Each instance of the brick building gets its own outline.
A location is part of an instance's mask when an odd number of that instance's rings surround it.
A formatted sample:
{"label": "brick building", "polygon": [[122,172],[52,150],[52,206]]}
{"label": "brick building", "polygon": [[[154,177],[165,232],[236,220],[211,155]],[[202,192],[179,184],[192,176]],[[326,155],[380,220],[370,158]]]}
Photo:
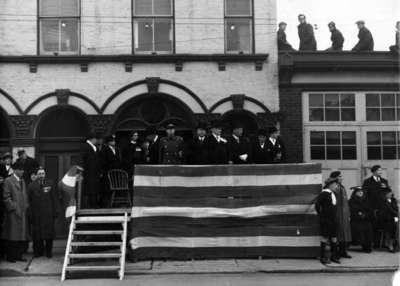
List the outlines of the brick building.
{"label": "brick building", "polygon": [[77,158],[80,142],[90,129],[106,133],[117,132],[122,139],[130,130],[143,130],[149,126],[161,127],[167,121],[175,121],[181,134],[188,136],[199,120],[220,117],[227,122],[236,119],[240,119],[251,133],[259,127],[275,125],[279,122],[278,59],[275,37],[276,19],[276,0],[164,0],[160,1],[144,0],[0,0],[0,53],[1,149],[24,147],[48,169],[51,177],[58,178]]}

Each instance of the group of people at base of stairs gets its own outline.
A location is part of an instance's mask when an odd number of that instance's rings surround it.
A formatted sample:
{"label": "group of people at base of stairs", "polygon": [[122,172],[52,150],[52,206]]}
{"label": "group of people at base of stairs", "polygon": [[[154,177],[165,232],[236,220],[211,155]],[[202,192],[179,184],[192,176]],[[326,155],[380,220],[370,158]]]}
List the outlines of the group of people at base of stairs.
{"label": "group of people at base of stairs", "polygon": [[365,179],[363,185],[350,188],[353,190],[349,201],[347,198],[346,190],[342,184],[343,178],[340,171],[336,171],[332,172],[325,182],[322,190],[316,200],[315,207],[319,217],[320,227],[322,238],[320,246],[320,263],[327,264],[332,262],[339,263],[341,258],[351,258],[347,251],[347,249],[351,243],[361,246],[362,250],[367,253],[371,253],[373,249],[377,249],[385,246],[389,252],[399,252],[399,213],[397,201],[386,179],[382,178],[382,169],[380,165],[376,165],[371,168],[372,175],[369,178]]}
{"label": "group of people at base of stairs", "polygon": [[[306,17],[303,13],[298,16],[299,23],[298,28],[298,34],[300,42],[299,47],[299,51],[317,51],[317,43],[314,34],[314,27],[306,21]],[[374,51],[374,40],[371,32],[365,25],[365,21],[361,20],[355,22],[359,30],[358,37],[359,41],[352,49],[353,52]],[[329,22],[328,27],[331,33],[331,46],[325,50],[328,51],[343,51],[343,45],[345,40],[341,32],[336,26],[335,22]],[[287,40],[285,31],[288,25],[284,22],[280,22],[278,31],[277,32],[278,50],[281,51],[296,51]],[[400,51],[400,21],[396,21],[395,44],[389,47],[390,51],[398,55]]]}
{"label": "group of people at base of stairs", "polygon": [[52,258],[53,241],[55,234],[55,220],[58,215],[60,207],[60,200],[57,190],[51,181],[47,179],[45,169],[40,167],[37,161],[26,154],[25,150],[21,149],[18,152],[18,159],[13,162],[11,153],[7,152],[0,156],[0,256],[0,260],[4,258],[9,262],[26,261],[23,255],[28,252],[29,245],[29,241],[33,240],[33,250],[35,258],[45,255],[49,258]]}

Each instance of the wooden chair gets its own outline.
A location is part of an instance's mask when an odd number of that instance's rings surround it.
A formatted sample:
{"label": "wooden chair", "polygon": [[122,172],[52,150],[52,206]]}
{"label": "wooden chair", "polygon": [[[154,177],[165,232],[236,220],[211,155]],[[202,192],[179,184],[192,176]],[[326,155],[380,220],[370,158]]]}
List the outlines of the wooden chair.
{"label": "wooden chair", "polygon": [[126,171],[119,169],[111,169],[107,174],[109,182],[110,190],[112,193],[111,198],[110,207],[113,207],[114,203],[119,204],[128,204],[130,208],[132,206],[131,193],[130,195],[129,184],[128,174]]}

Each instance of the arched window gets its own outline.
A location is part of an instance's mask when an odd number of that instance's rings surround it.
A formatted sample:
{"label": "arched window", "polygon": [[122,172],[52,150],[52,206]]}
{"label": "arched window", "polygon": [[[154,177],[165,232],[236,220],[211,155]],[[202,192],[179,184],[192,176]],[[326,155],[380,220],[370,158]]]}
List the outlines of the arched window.
{"label": "arched window", "polygon": [[253,136],[256,134],[259,127],[258,125],[256,116],[250,112],[245,110],[231,110],[233,111],[229,111],[222,115],[221,119],[223,126],[223,130],[225,134],[230,134],[232,130],[232,125],[236,122],[242,124],[244,129],[244,133],[248,136]]}

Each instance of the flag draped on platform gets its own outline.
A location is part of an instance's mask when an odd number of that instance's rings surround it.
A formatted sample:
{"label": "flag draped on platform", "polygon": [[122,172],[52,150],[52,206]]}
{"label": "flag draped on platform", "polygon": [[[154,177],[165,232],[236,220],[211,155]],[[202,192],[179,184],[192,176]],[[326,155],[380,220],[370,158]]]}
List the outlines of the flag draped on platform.
{"label": "flag draped on platform", "polygon": [[134,257],[138,259],[165,258],[183,259],[189,258],[255,257],[259,256],[282,257],[317,257],[320,239],[319,234],[318,218],[314,210],[313,202],[321,189],[321,166],[317,164],[283,164],[281,165],[243,165],[209,166],[136,166],[134,177],[134,204],[132,211],[130,242]]}

